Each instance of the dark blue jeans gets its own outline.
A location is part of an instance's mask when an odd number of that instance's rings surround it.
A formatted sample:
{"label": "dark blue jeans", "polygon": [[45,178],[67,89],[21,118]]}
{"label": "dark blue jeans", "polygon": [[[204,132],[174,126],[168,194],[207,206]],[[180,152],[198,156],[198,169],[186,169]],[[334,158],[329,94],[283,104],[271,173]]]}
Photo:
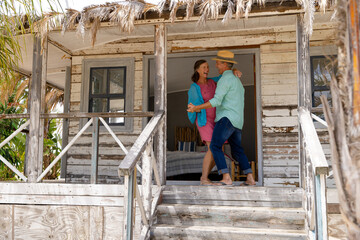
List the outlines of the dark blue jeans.
{"label": "dark blue jeans", "polygon": [[234,127],[231,123],[229,119],[223,116],[215,125],[210,146],[210,149],[213,155],[218,171],[219,175],[226,173],[229,173],[229,169],[227,166],[222,148],[222,147],[227,139],[229,143],[231,148],[232,155],[239,164],[241,169],[245,175],[252,172],[248,159],[245,154],[244,150],[241,146],[241,139],[242,131],[239,129]]}

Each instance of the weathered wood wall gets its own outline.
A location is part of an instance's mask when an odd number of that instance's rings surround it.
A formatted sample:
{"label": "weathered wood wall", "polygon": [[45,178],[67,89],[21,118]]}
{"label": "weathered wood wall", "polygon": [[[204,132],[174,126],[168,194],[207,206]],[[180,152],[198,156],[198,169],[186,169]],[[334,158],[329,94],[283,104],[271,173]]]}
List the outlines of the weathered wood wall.
{"label": "weathered wood wall", "polygon": [[[225,31],[195,33],[191,32],[179,34],[169,34],[167,43],[168,53],[178,53],[208,51],[223,49],[236,49],[254,47],[260,48],[261,70],[261,99],[262,113],[263,157],[263,163],[264,185],[269,186],[298,186],[299,180],[297,102],[298,95],[297,81],[295,16],[280,16],[276,17],[252,18],[245,21],[245,25],[237,29],[224,27]],[[146,54],[153,54],[154,48],[153,36],[108,43],[94,48],[74,52],[72,63],[71,111],[79,111],[80,107],[81,71],[82,60],[93,58],[110,58],[135,57],[135,78],[134,111],[142,111],[143,72],[142,57]],[[90,170],[90,160],[91,136],[87,134],[76,147],[70,150],[67,168],[68,181],[87,181]],[[107,182],[117,182],[117,177],[116,167],[123,157],[123,152],[114,148],[115,142],[110,140],[110,136],[101,135],[99,168],[100,179]],[[315,46],[335,45],[335,23],[329,21],[331,14],[317,16],[320,22],[315,21],[313,34],[310,45]],[[125,140],[126,145],[130,146],[141,130],[141,122],[139,118],[134,125],[134,133],[129,134],[119,133],[120,138]],[[74,136],[79,130],[79,123],[73,120],[70,124],[70,136]]]}
{"label": "weathered wood wall", "polygon": [[[84,56],[80,53],[76,53],[79,55],[72,57],[72,66],[70,104],[70,112],[79,112],[80,110],[82,75],[82,60],[87,59],[121,58],[132,57],[135,59],[135,79],[127,79],[127,81],[134,81],[133,111],[142,111],[142,96],[143,92],[142,85],[142,53],[124,54],[120,54],[88,55]],[[83,136],[79,138],[75,145],[69,149],[67,162],[66,177],[67,182],[90,182],[90,171],[91,147],[92,139],[91,132],[86,132]],[[118,183],[122,181],[118,178],[117,168],[125,155],[113,138],[106,132],[101,131],[99,141],[100,145],[99,150],[99,159],[98,182],[103,183]],[[141,118],[134,118],[134,131],[130,133],[117,132],[117,135],[126,148],[130,148],[140,133],[142,128],[142,123]],[[69,141],[79,132],[79,120],[71,120],[69,126]]]}
{"label": "weathered wood wall", "polygon": [[[1,196],[0,203],[0,239],[87,239],[91,240],[110,239],[122,239],[124,185],[99,185],[77,184],[63,184],[41,183],[34,184],[22,183],[0,183],[0,192]],[[140,212],[138,208],[136,212],[135,237],[138,237],[140,232]]]}

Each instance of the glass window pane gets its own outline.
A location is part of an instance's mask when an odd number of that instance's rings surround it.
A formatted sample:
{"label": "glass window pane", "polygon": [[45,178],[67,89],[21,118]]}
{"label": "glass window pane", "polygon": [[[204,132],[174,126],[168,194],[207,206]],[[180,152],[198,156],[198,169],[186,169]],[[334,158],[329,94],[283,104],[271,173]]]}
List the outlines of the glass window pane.
{"label": "glass window pane", "polygon": [[110,89],[110,94],[123,94],[124,92],[125,73],[125,68],[110,68],[109,71]]}
{"label": "glass window pane", "polygon": [[329,87],[332,76],[335,74],[335,70],[331,63],[330,59],[325,58],[323,57],[316,58],[315,56],[312,60],[313,76],[314,87],[319,87],[324,86]]}
{"label": "glass window pane", "polygon": [[107,112],[107,99],[105,98],[95,98],[91,100],[91,105],[90,105],[91,107],[90,112]]}
{"label": "glass window pane", "polygon": [[[124,107],[125,107],[124,103],[124,99],[111,99],[110,102],[110,112],[124,112]],[[109,123],[124,123],[124,118],[122,117],[118,117],[120,118],[109,118]]]}
{"label": "glass window pane", "polygon": [[331,94],[329,90],[325,91],[314,91],[313,103],[313,107],[320,107],[322,108],[323,106],[321,102],[320,96],[323,95],[325,95],[327,99],[329,104],[330,104],[331,107],[332,105],[332,101]]}
{"label": "glass window pane", "polygon": [[106,85],[107,87],[106,75],[107,69],[91,68],[91,72],[90,76],[91,76],[90,82],[91,86],[91,94],[106,94]]}

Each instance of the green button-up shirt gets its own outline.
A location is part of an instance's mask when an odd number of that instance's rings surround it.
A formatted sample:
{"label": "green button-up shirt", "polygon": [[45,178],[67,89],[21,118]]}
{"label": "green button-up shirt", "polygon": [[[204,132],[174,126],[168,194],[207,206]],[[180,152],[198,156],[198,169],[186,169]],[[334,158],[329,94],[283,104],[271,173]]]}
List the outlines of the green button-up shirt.
{"label": "green button-up shirt", "polygon": [[244,121],[244,102],[245,90],[239,78],[236,77],[231,70],[226,70],[223,74],[219,81],[218,80],[216,91],[214,97],[209,101],[212,107],[216,107],[216,115],[215,122],[219,121],[221,118],[226,117],[229,119],[233,126],[239,129],[242,129]]}

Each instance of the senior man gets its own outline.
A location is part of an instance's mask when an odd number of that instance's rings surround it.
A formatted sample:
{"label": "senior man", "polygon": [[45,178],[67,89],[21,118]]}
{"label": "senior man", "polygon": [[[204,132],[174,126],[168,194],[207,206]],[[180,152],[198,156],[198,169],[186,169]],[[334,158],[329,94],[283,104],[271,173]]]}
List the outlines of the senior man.
{"label": "senior man", "polygon": [[196,106],[190,103],[187,110],[189,112],[195,112],[209,108],[216,107],[216,116],[215,120],[216,124],[214,128],[210,149],[213,155],[218,171],[219,175],[223,174],[223,179],[219,182],[223,185],[233,185],[225,159],[222,147],[226,140],[229,142],[232,154],[235,159],[239,164],[244,173],[247,177],[246,181],[241,185],[256,185],[251,168],[248,160],[241,145],[241,138],[244,119],[244,102],[245,90],[239,78],[236,77],[231,70],[236,61],[234,61],[234,54],[230,51],[224,50],[218,52],[216,58],[212,58],[216,61],[216,67],[222,76],[218,82],[214,97],[207,102]]}

